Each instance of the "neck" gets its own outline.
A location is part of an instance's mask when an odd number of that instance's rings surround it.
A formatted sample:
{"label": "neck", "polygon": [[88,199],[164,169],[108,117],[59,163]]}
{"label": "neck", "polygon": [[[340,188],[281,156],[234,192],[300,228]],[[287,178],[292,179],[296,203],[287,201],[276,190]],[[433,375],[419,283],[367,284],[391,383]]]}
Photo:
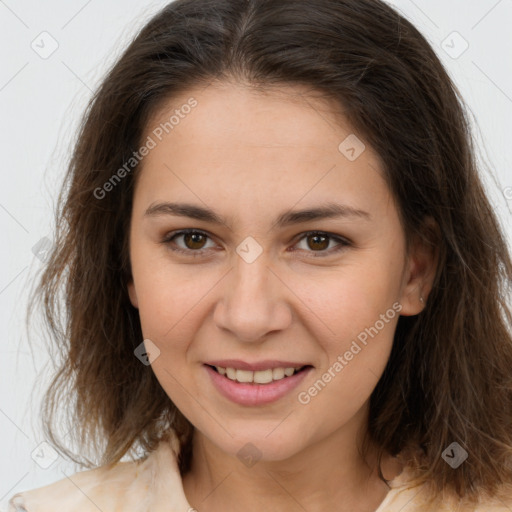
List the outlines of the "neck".
{"label": "neck", "polygon": [[[375,446],[370,448],[364,460],[359,451],[357,420],[313,443],[285,460],[260,460],[250,467],[245,466],[236,456],[231,456],[222,451],[206,437],[196,430],[194,434],[191,469],[183,478],[183,486],[189,503],[200,512],[233,512],[241,510],[255,512],[263,509],[287,512],[305,510],[312,512],[331,510],[338,512],[374,512],[389,492],[389,487],[379,478]],[[401,468],[393,458],[387,456],[382,459],[382,472],[387,479],[393,479]]]}

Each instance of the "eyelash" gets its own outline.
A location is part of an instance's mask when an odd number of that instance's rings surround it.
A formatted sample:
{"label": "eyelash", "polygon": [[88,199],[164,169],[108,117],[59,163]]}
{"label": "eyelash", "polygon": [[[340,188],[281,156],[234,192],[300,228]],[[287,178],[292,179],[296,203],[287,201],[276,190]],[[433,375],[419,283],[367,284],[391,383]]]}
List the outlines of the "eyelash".
{"label": "eyelash", "polygon": [[[205,232],[195,229],[187,229],[170,233],[162,240],[163,244],[169,245],[171,251],[194,257],[200,257],[209,249],[200,249],[196,250],[190,249],[185,249],[178,247],[170,247],[174,239],[189,234],[198,234],[211,239],[211,237]],[[327,232],[319,231],[309,231],[301,234],[302,236],[297,240],[296,244],[309,236],[318,235],[326,237],[339,243],[339,246],[333,250],[311,251],[306,251],[314,254],[308,257],[326,257],[339,252],[353,244],[348,240],[339,236]]]}

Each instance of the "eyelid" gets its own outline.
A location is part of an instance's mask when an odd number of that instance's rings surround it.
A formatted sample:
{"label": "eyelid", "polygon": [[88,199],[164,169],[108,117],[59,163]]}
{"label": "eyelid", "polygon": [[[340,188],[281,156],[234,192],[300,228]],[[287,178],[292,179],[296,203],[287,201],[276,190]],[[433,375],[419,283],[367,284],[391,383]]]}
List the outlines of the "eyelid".
{"label": "eyelid", "polygon": [[[193,233],[202,235],[213,241],[214,237],[207,232],[199,229],[193,228],[187,228],[167,233],[162,239],[161,243],[168,245],[172,243],[174,239],[187,234]],[[193,256],[197,256],[201,255],[210,248],[206,249],[200,249],[196,250],[188,249],[184,249],[180,247],[170,249],[175,252]]]}
{"label": "eyelid", "polygon": [[337,242],[338,244],[337,248],[332,248],[327,250],[319,251],[304,251],[311,254],[315,257],[321,257],[321,255],[329,255],[334,254],[347,247],[354,244],[348,239],[340,235],[336,235],[336,234],[325,231],[317,230],[311,230],[309,231],[303,232],[298,235],[294,239],[294,246],[298,243],[309,236],[315,235],[319,235],[324,236],[328,238]]}
{"label": "eyelid", "polygon": [[[340,252],[350,246],[353,246],[353,242],[343,236],[325,231],[315,230],[310,230],[298,234],[293,240],[294,245],[309,236],[316,235],[326,236],[328,238],[337,242],[338,246],[327,250],[319,251],[306,251],[299,249],[292,249],[291,252],[302,251],[311,254],[307,257],[326,257]],[[161,243],[166,244],[171,244],[174,239],[187,234],[193,233],[202,235],[213,241],[215,237],[211,235],[206,231],[194,228],[185,228],[187,229],[176,230],[165,235]],[[174,252],[192,256],[200,256],[212,248],[201,249],[195,250],[178,247],[169,249]]]}

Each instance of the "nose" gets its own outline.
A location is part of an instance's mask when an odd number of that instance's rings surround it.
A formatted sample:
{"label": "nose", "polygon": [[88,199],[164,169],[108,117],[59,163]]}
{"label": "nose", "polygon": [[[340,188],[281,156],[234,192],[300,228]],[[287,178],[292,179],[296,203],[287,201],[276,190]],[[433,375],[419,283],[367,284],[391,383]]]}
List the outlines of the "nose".
{"label": "nose", "polygon": [[289,290],[274,270],[269,267],[268,261],[262,253],[255,261],[249,263],[237,255],[235,259],[234,267],[223,281],[222,298],[216,303],[213,320],[220,329],[228,331],[239,341],[243,342],[262,341],[269,333],[286,329],[291,324],[292,318],[291,309],[286,297]]}

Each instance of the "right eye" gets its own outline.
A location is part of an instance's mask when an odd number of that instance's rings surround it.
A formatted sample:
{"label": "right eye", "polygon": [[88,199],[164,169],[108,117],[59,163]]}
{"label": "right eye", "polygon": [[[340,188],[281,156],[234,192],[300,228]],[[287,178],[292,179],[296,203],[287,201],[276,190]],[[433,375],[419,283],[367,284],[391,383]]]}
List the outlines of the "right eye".
{"label": "right eye", "polygon": [[[204,255],[203,254],[208,248],[204,248],[206,240],[210,238],[209,235],[204,232],[193,229],[188,229],[170,233],[169,232],[161,242],[169,246],[170,250],[193,257]],[[179,240],[182,239],[183,247],[176,243],[176,240]]]}

